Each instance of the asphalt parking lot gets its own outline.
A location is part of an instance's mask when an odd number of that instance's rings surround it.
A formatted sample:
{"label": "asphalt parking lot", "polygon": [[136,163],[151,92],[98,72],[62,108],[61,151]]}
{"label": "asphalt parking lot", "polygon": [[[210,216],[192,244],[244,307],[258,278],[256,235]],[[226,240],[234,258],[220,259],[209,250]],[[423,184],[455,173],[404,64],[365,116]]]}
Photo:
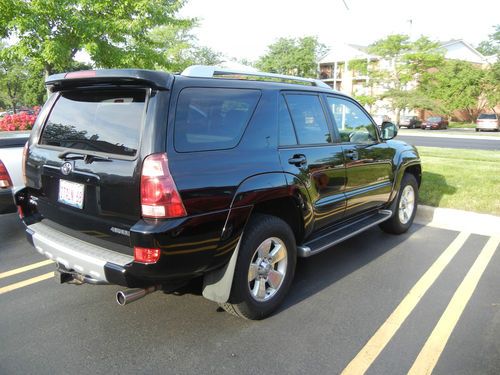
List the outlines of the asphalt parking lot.
{"label": "asphalt parking lot", "polygon": [[425,131],[418,129],[411,129],[401,128],[396,139],[403,141],[416,146],[452,148],[467,149],[487,150],[500,151],[500,135],[496,132],[483,132],[477,133],[472,129],[425,130]]}
{"label": "asphalt parking lot", "polygon": [[52,264],[38,263],[45,260],[29,246],[16,216],[10,215],[0,219],[0,374],[53,374],[80,373],[245,374],[334,374],[338,373],[399,374],[405,373],[466,374],[499,374],[500,365],[500,255],[498,238],[441,229],[415,224],[407,234],[399,236],[388,235],[375,228],[314,257],[299,261],[293,288],[284,305],[275,315],[261,322],[243,321],[217,309],[217,305],[196,294],[168,295],[159,292],[122,308],[114,302],[115,286],[59,285],[51,278]]}

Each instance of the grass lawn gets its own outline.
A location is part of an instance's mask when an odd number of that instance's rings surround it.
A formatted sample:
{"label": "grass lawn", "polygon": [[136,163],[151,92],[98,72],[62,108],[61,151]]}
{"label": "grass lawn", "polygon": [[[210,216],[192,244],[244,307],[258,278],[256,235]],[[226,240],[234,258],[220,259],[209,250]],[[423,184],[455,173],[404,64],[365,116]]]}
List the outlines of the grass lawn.
{"label": "grass lawn", "polygon": [[476,126],[476,124],[475,123],[465,122],[455,122],[451,121],[448,126],[450,128],[475,128]]}
{"label": "grass lawn", "polygon": [[418,147],[422,161],[423,179],[420,191],[420,203],[431,206],[451,208],[500,215],[500,151],[491,151],[433,148],[429,147]]}

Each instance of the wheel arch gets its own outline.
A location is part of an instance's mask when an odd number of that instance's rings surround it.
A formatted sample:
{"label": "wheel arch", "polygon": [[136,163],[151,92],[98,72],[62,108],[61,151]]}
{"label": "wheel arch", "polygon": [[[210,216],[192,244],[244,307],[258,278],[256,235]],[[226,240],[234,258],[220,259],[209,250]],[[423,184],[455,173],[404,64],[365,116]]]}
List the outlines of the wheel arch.
{"label": "wheel arch", "polygon": [[[296,195],[294,187],[287,184],[287,180],[283,172],[258,174],[248,178],[242,182],[235,193],[224,229],[221,237],[229,241],[237,241],[237,244],[232,252],[227,253],[228,261],[224,266],[208,273],[204,276],[203,291],[203,296],[208,299],[220,303],[224,303],[228,301],[230,295],[236,262],[238,255],[241,236],[248,221],[252,214],[258,213],[276,216],[286,222],[292,228],[297,244],[301,241],[304,235],[304,220],[301,209],[304,204],[301,197]],[[236,219],[241,223],[236,227],[232,221]],[[229,229],[233,232],[229,238]],[[245,218],[240,217],[244,211]]]}

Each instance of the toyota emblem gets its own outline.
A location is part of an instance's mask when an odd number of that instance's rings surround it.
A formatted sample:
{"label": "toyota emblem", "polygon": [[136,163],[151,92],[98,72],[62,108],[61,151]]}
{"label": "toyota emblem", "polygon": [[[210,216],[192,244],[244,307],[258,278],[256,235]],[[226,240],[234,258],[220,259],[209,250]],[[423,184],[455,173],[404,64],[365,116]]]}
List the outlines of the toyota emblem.
{"label": "toyota emblem", "polygon": [[73,168],[72,164],[69,162],[64,162],[61,167],[61,171],[63,175],[69,175],[71,172]]}

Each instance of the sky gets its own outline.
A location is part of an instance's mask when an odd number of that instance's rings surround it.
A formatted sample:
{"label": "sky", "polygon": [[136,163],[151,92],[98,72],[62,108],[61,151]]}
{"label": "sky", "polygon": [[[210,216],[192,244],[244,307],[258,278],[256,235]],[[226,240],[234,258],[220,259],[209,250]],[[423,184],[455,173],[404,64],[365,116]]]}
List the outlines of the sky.
{"label": "sky", "polygon": [[404,33],[416,38],[423,34],[434,40],[444,41],[452,39],[463,39],[475,46],[494,31],[494,25],[500,24],[500,1],[495,0],[311,0],[189,0],[180,12],[181,16],[198,18],[199,26],[193,31],[200,44],[221,52],[228,58],[255,60],[266,52],[266,47],[281,37],[317,36],[319,41],[329,46],[339,43],[348,43],[366,45],[389,34]]}

